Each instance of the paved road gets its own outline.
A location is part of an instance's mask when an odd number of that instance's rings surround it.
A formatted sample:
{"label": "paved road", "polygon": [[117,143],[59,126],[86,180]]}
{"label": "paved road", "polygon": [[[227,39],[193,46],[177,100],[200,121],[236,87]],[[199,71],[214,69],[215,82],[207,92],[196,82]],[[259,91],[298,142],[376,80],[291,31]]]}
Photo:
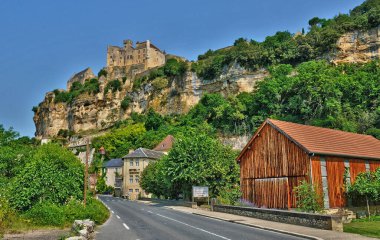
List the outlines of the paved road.
{"label": "paved road", "polygon": [[268,239],[297,240],[302,238],[274,232],[253,228],[238,224],[209,218],[173,210],[161,205],[149,205],[138,202],[127,201],[119,198],[114,198],[110,196],[102,196],[98,197],[110,208],[112,214],[110,219],[100,228],[99,232],[96,236],[96,240],[135,240],[162,239],[166,240],[173,239],[185,240],[196,239],[222,239],[226,240],[233,239],[239,240],[250,239]]}

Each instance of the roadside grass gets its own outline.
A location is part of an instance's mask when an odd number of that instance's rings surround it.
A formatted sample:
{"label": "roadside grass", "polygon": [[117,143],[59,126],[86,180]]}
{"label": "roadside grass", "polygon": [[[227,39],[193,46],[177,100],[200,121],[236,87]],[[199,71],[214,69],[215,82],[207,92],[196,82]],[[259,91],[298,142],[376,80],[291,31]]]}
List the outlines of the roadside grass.
{"label": "roadside grass", "polygon": [[[12,215],[11,219],[7,219],[6,225],[5,229],[0,229],[0,239],[3,234],[15,234],[22,233],[34,230],[44,230],[63,229],[70,228],[75,219],[91,219],[98,225],[103,224],[108,219],[110,214],[107,208],[99,200],[93,199],[88,199],[88,203],[86,208],[84,208],[81,202],[76,200],[70,201],[65,205],[61,206],[55,206],[49,203],[45,203],[36,206],[30,210],[21,214],[17,213]],[[60,222],[56,220],[60,218]]]}
{"label": "roadside grass", "polygon": [[369,218],[359,219],[354,220],[350,223],[346,224],[344,224],[344,232],[354,233],[370,237],[380,238],[380,216],[371,217],[371,220],[367,219]]}

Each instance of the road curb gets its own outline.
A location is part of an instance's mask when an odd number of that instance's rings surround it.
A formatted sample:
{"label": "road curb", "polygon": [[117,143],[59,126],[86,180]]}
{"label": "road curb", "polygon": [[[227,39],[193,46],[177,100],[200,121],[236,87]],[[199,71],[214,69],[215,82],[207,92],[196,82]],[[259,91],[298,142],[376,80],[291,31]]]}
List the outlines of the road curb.
{"label": "road curb", "polygon": [[226,219],[218,217],[215,217],[204,214],[196,213],[192,212],[192,214],[196,215],[210,218],[215,219],[221,220],[234,223],[251,227],[265,230],[269,231],[276,232],[293,236],[300,237],[313,240],[323,240],[323,239],[318,237],[292,232],[282,230],[266,227],[259,225],[245,223],[237,221],[233,221]]}

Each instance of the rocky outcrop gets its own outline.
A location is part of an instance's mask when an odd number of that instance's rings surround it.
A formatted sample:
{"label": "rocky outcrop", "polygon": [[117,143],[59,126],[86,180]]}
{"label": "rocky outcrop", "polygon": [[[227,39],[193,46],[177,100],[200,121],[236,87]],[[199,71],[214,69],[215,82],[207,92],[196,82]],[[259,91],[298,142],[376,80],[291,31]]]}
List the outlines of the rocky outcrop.
{"label": "rocky outcrop", "polygon": [[365,31],[356,30],[352,32],[347,33],[340,37],[337,43],[337,51],[332,61],[336,64],[349,63],[364,63],[370,61],[370,60],[379,58],[380,54],[380,26],[375,28]]}
{"label": "rocky outcrop", "polygon": [[[185,113],[200,100],[201,96],[205,93],[220,93],[226,96],[230,94],[237,94],[241,92],[249,92],[253,90],[256,82],[268,76],[268,72],[263,69],[256,72],[250,72],[235,63],[223,69],[223,73],[218,78],[211,81],[206,81],[201,79],[194,73],[189,71],[182,77],[178,77],[174,79],[163,79],[168,82],[167,86],[162,88],[155,86],[153,82],[149,82],[137,90],[133,90],[133,82],[135,78],[130,72],[125,70],[123,67],[107,68],[107,77],[103,76],[99,78],[100,90],[98,94],[89,94],[85,93],[79,96],[71,103],[55,103],[55,93],[51,92],[47,93],[43,102],[41,102],[34,116],[34,120],[36,127],[36,136],[40,138],[57,136],[60,130],[67,130],[77,133],[90,132],[94,130],[98,131],[112,126],[115,122],[126,119],[130,117],[131,112],[141,113],[151,108],[162,114]],[[103,93],[104,89],[108,82],[114,79],[118,79],[123,82],[121,91]],[[127,95],[130,100],[129,107],[125,110],[121,108],[121,103]]]}
{"label": "rocky outcrop", "polygon": [[[235,63],[225,67],[219,77],[209,80],[199,78],[194,72],[188,71],[184,76],[173,79],[159,79],[165,83],[165,87],[155,85],[153,81],[143,85],[138,89],[132,87],[136,78],[149,74],[149,70],[142,72],[137,68],[120,66],[103,68],[108,72],[107,76],[101,76],[98,80],[100,84],[100,92],[94,95],[82,94],[70,103],[55,103],[55,92],[48,92],[43,100],[35,111],[34,120],[36,127],[36,136],[40,138],[56,136],[61,129],[78,133],[97,131],[108,128],[116,122],[130,117],[131,112],[141,113],[151,108],[162,114],[185,113],[200,100],[204,93],[220,93],[225,96],[237,94],[241,92],[253,92],[256,83],[269,75],[268,71],[264,69],[252,72]],[[360,63],[367,62],[380,56],[380,27],[365,31],[355,31],[344,34],[337,42],[337,50],[328,55],[328,59],[335,64],[348,63]],[[92,71],[88,68],[72,77],[68,82],[68,90],[74,81],[78,81],[82,83],[87,79],[95,77]],[[108,82],[117,78],[123,83],[120,91],[104,93],[104,89]],[[121,108],[121,103],[126,97],[131,100],[127,109]]]}

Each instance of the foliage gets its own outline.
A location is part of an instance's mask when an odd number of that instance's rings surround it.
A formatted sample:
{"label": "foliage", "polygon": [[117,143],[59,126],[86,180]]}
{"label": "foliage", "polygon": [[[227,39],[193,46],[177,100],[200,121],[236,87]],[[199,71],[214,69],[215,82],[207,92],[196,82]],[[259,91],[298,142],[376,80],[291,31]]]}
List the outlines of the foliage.
{"label": "foliage", "polygon": [[104,194],[109,194],[113,193],[114,189],[112,186],[107,186],[106,183],[104,176],[99,178],[98,179],[98,180],[96,184],[96,187],[97,193]]}
{"label": "foliage", "polygon": [[367,206],[368,216],[370,216],[370,211],[369,209],[370,201],[376,201],[380,200],[380,168],[379,168],[374,172],[365,172],[359,173],[355,180],[355,182],[351,185],[349,185],[347,191],[348,195],[352,198],[364,197],[366,201]]}
{"label": "foliage", "polygon": [[25,217],[33,221],[36,225],[41,225],[62,226],[65,222],[65,216],[64,209],[58,205],[50,202],[42,202],[35,205],[24,214]]}
{"label": "foliage", "polygon": [[309,20],[310,27],[309,32],[295,35],[285,31],[278,31],[274,36],[269,36],[262,42],[240,38],[236,40],[233,46],[221,49],[215,51],[209,50],[204,54],[198,56],[198,61],[192,64],[191,68],[197,75],[206,80],[214,79],[220,75],[225,67],[235,62],[239,63],[242,66],[253,71],[275,64],[288,64],[295,65],[307,61],[315,59],[335,49],[337,40],[342,34],[356,29],[365,30],[376,27],[380,24],[380,0],[368,0],[351,11],[350,14],[340,14],[331,19],[324,19],[316,17]]}
{"label": "foliage", "polygon": [[158,77],[153,80],[151,84],[152,84],[152,85],[155,89],[156,90],[160,90],[168,86],[168,79],[163,77]]}
{"label": "foliage", "polygon": [[148,130],[157,130],[164,122],[163,117],[159,114],[155,112],[152,108],[149,108],[149,109],[146,115],[147,115],[147,117],[145,123],[145,128]]}
{"label": "foliage", "polygon": [[108,73],[105,69],[101,69],[98,73],[98,78],[100,78],[102,76],[107,77]]}
{"label": "foliage", "polygon": [[141,183],[144,189],[158,196],[163,196],[167,198],[178,198],[180,193],[184,193],[186,197],[191,197],[191,186],[209,186],[211,198],[221,195],[232,198],[228,200],[232,202],[238,198],[239,193],[233,194],[222,194],[233,189],[237,189],[239,181],[239,168],[235,161],[236,153],[229,148],[222,145],[220,142],[205,134],[197,133],[199,134],[193,134],[177,139],[173,148],[169,153],[169,155],[158,162],[148,167],[142,174]]}
{"label": "foliage", "polygon": [[0,195],[0,239],[2,236],[2,234],[7,227],[8,229],[16,217],[15,214],[16,214],[14,210],[10,207],[8,202],[4,196],[2,195]]}
{"label": "foliage", "polygon": [[94,95],[95,94],[99,93],[99,83],[97,78],[91,78],[93,79],[89,79],[85,80],[84,85],[79,82],[74,82],[71,87],[69,91],[63,91],[57,90],[57,89],[53,91],[55,95],[54,102],[56,103],[60,102],[71,103],[80,95],[85,93]]}
{"label": "foliage", "polygon": [[302,181],[301,181],[299,185],[293,189],[296,195],[296,200],[297,208],[305,212],[320,212],[322,209],[322,196],[320,196],[317,192],[316,186],[304,180]]}
{"label": "foliage", "polygon": [[179,61],[176,59],[168,59],[163,67],[163,72],[165,75],[166,76],[170,78],[171,77],[179,77],[183,76],[186,72],[187,70],[187,66],[186,62],[180,61]]}
{"label": "foliage", "polygon": [[30,209],[31,207],[39,202],[46,201],[50,201],[57,204],[62,204],[67,201],[70,197],[81,199],[83,186],[83,166],[74,154],[67,150],[55,144],[46,144],[37,148],[37,149],[30,160],[19,174],[14,179],[10,187],[10,192],[12,193],[9,197],[11,205],[17,209],[22,210]]}
{"label": "foliage", "polygon": [[116,80],[109,81],[104,89],[104,94],[108,93],[109,90],[111,90],[113,94],[114,93],[117,91],[121,91],[122,89],[122,84],[118,79],[114,79]]}
{"label": "foliage", "polygon": [[32,110],[35,114],[38,110],[38,106],[33,106],[32,109]]}
{"label": "foliage", "polygon": [[128,109],[130,105],[131,101],[131,97],[129,96],[125,96],[123,100],[121,102],[121,108],[124,110]]}
{"label": "foliage", "polygon": [[63,205],[53,203],[49,202],[45,202],[39,203],[35,205],[30,209],[23,214],[23,217],[33,221],[34,224],[42,226],[70,226],[74,220],[81,219],[89,219],[93,220],[97,224],[101,224],[107,220],[109,216],[109,213],[105,206],[99,201],[88,197],[86,207],[84,207],[83,202],[75,199],[71,199]]}
{"label": "foliage", "polygon": [[106,157],[110,159],[113,158],[119,158],[127,154],[130,149],[135,149],[136,147],[135,143],[139,136],[146,131],[144,125],[140,123],[136,124],[133,124],[117,129],[112,130],[111,132],[102,136],[95,138],[92,142],[95,149],[99,149],[103,146],[106,152]]}

